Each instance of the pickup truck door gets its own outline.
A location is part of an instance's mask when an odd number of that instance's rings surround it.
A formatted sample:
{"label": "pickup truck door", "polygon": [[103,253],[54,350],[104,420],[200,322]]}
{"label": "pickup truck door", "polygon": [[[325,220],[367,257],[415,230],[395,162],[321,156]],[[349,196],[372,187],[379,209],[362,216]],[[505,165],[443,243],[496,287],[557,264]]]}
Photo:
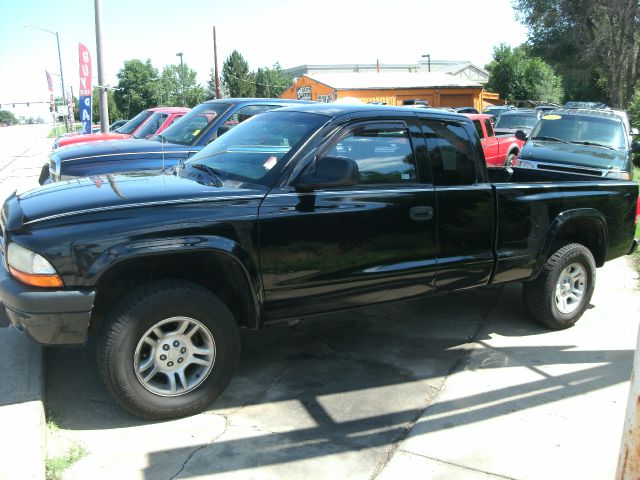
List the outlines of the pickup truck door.
{"label": "pickup truck door", "polygon": [[[433,289],[436,272],[435,241],[435,193],[429,177],[426,151],[418,122],[414,119],[360,122],[345,126],[318,149],[315,158],[332,155],[346,156],[354,160],[359,166],[359,185],[309,192],[297,192],[291,187],[273,190],[261,204],[259,216],[260,256],[267,319],[352,307],[423,294]],[[423,147],[413,151],[417,141]]]}
{"label": "pickup truck door", "polygon": [[487,165],[494,165],[498,162],[499,148],[499,144],[498,140],[495,136],[490,120],[486,119],[480,120],[473,120],[474,125],[480,137],[485,160]]}
{"label": "pickup truck door", "polygon": [[464,288],[485,284],[489,281],[494,262],[493,246],[494,230],[494,196],[491,185],[486,181],[484,168],[479,168],[481,160],[478,156],[471,130],[467,131],[463,125],[454,121],[428,120],[424,118],[421,122],[432,170],[438,208],[437,217],[437,241],[438,275],[436,281],[436,288],[446,290]]}

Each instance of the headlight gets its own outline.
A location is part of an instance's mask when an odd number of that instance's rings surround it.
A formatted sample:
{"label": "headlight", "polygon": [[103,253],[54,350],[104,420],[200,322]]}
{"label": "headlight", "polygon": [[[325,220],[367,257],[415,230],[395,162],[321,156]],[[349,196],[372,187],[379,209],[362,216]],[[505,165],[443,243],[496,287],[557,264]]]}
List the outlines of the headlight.
{"label": "headlight", "polygon": [[42,256],[16,243],[9,243],[7,251],[7,262],[10,268],[11,274],[18,280],[28,285],[39,287],[59,287],[63,286],[63,282],[51,264]]}
{"label": "headlight", "polygon": [[536,168],[534,163],[527,161],[519,159],[517,159],[514,165],[516,167],[524,168],[528,168],[535,169]]}
{"label": "headlight", "polygon": [[630,180],[631,178],[629,173],[624,171],[609,171],[605,176],[606,178],[624,180]]}

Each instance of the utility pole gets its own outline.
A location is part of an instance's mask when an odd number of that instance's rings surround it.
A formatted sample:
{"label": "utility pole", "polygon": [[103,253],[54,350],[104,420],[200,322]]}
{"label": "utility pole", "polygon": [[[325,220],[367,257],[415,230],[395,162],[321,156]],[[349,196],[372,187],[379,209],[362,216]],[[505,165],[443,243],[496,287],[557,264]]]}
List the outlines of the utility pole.
{"label": "utility pole", "polygon": [[179,52],[175,55],[180,57],[181,74],[182,92],[183,107],[187,106],[186,105],[185,86],[184,71],[183,56],[183,52]]}
{"label": "utility pole", "polygon": [[214,64],[215,86],[216,98],[219,99],[221,98],[220,89],[220,84],[218,68],[217,49],[216,32],[216,28],[217,27],[213,26],[213,31],[214,53]]}
{"label": "utility pole", "polygon": [[101,132],[105,133],[108,132],[109,122],[109,118],[107,94],[107,90],[105,87],[105,80],[103,70],[102,47],[101,18],[101,0],[94,0],[95,21],[97,58],[99,93],[99,102],[100,118]]}

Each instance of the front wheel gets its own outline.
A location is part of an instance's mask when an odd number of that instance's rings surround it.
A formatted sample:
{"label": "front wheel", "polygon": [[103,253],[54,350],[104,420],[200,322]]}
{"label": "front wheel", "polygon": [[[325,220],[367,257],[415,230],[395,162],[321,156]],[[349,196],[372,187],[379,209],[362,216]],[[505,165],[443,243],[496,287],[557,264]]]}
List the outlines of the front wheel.
{"label": "front wheel", "polygon": [[239,359],[240,343],[238,328],[231,312],[219,298],[200,286],[185,281],[157,281],[143,286],[127,295],[113,310],[107,318],[98,344],[98,365],[103,382],[112,396],[134,415],[155,420],[179,417],[200,412],[221,394],[231,379]]}
{"label": "front wheel", "polygon": [[514,165],[517,154],[516,152],[513,152],[508,154],[506,159],[505,162],[505,166],[510,167]]}
{"label": "front wheel", "polygon": [[547,260],[540,274],[536,280],[525,283],[523,291],[525,308],[528,314],[539,323],[556,330],[565,329],[574,325],[582,315],[588,306],[595,286],[596,272],[595,262],[592,254],[587,248],[579,244],[573,243],[564,246],[552,254]]}

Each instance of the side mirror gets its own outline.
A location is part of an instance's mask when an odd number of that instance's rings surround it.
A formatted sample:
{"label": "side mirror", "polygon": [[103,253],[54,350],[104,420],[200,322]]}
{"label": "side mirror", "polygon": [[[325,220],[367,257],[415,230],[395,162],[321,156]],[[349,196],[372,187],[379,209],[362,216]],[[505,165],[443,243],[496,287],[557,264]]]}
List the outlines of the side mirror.
{"label": "side mirror", "polygon": [[515,133],[516,140],[517,139],[523,141],[527,141],[528,137],[526,133],[525,132],[521,130],[517,130]]}
{"label": "side mirror", "polygon": [[632,129],[631,127],[631,135],[635,136],[639,134],[640,134],[640,130],[637,128],[633,127]]}
{"label": "side mirror", "polygon": [[304,173],[295,186],[299,191],[311,191],[323,188],[344,187],[354,185],[358,183],[358,168],[357,163],[353,160],[345,157],[333,156],[321,157],[316,161],[315,170]]}
{"label": "side mirror", "polygon": [[640,153],[640,142],[633,141],[631,145],[631,152],[634,153]]}

